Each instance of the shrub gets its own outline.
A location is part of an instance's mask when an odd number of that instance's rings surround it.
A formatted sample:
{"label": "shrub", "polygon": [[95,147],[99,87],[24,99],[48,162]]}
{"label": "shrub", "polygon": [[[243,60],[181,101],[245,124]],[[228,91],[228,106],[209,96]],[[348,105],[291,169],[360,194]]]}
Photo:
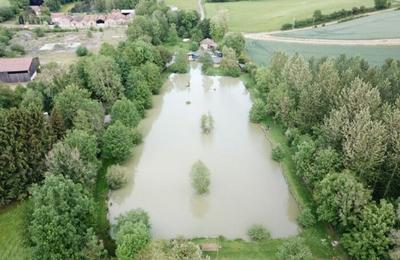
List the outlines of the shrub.
{"label": "shrub", "polygon": [[192,167],[191,173],[192,185],[198,194],[203,194],[208,192],[209,191],[210,179],[210,174],[209,170],[202,161],[197,161]]}
{"label": "shrub", "polygon": [[300,224],[301,225],[306,228],[313,226],[316,222],[316,219],[311,209],[307,207],[303,209],[297,219],[297,220]]}
{"label": "shrub", "polygon": [[272,158],[273,160],[278,162],[281,161],[284,156],[284,153],[281,147],[279,145],[274,148],[273,147],[272,154]]}
{"label": "shrub", "polygon": [[201,120],[201,124],[202,132],[206,134],[209,134],[212,130],[214,126],[214,123],[213,118],[209,112],[208,115],[202,115]]}
{"label": "shrub", "polygon": [[134,259],[136,254],[140,252],[141,250],[145,248],[150,241],[151,237],[150,236],[150,232],[146,226],[141,222],[134,223],[128,222],[122,225],[117,235],[116,240],[117,247],[116,251],[116,255],[118,259]]}
{"label": "shrub", "polygon": [[204,259],[202,256],[202,252],[198,245],[190,241],[189,241],[182,239],[175,239],[177,240],[172,240],[170,244],[170,250],[172,254],[172,255],[175,259],[200,260]]}
{"label": "shrub", "polygon": [[24,55],[25,54],[25,50],[23,46],[19,44],[15,44],[11,45],[10,49],[15,52],[21,55]]}
{"label": "shrub", "polygon": [[193,51],[197,51],[199,48],[199,43],[197,42],[192,42],[190,46],[190,50]]}
{"label": "shrub", "polygon": [[294,238],[289,239],[282,244],[278,249],[277,256],[278,259],[285,260],[301,260],[312,259],[312,254],[309,248],[305,245],[303,240],[302,239],[298,237],[294,237]]}
{"label": "shrub", "polygon": [[88,54],[88,49],[84,46],[79,46],[76,50],[76,55],[79,57],[87,56]]}
{"label": "shrub", "polygon": [[143,140],[143,137],[141,133],[137,131],[133,131],[133,143],[136,145],[141,144]]}
{"label": "shrub", "polygon": [[248,231],[248,235],[252,241],[260,241],[267,240],[271,238],[271,234],[270,233],[264,226],[260,225],[253,225]]}
{"label": "shrub", "polygon": [[107,170],[106,178],[108,185],[111,190],[116,190],[122,188],[127,182],[127,168],[123,167],[119,165],[111,165]]}
{"label": "shrub", "polygon": [[150,221],[150,219],[148,213],[142,209],[135,209],[117,217],[117,221],[115,225],[113,227],[113,231],[115,234],[119,231],[121,226],[127,222],[131,222],[135,223],[142,222],[149,229],[151,228]]}
{"label": "shrub", "polygon": [[259,123],[265,119],[267,112],[267,108],[265,104],[262,100],[258,99],[254,102],[254,103],[250,111],[250,121],[253,123]]}
{"label": "shrub", "polygon": [[40,28],[35,28],[33,31],[37,37],[44,37],[45,35],[44,31]]}

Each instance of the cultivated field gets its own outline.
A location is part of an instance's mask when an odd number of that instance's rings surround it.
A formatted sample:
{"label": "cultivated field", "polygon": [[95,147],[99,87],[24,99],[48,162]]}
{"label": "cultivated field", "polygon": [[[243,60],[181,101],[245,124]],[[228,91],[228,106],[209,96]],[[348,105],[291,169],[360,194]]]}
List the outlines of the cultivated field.
{"label": "cultivated field", "polygon": [[298,30],[283,32],[274,35],[297,38],[318,39],[344,39],[348,40],[367,39],[387,39],[400,38],[400,27],[395,25],[400,25],[400,11],[390,11],[364,17],[350,21],[322,27],[309,29]]}
{"label": "cultivated field", "polygon": [[0,7],[9,6],[10,4],[9,0],[0,0]]}
{"label": "cultivated field", "polygon": [[165,3],[169,6],[174,6],[180,8],[178,9],[183,9],[198,10],[198,1],[196,0],[165,0]]}
{"label": "cultivated field", "polygon": [[293,43],[269,41],[253,40],[247,40],[246,49],[251,59],[258,64],[267,66],[274,52],[281,51],[288,53],[286,54],[293,55],[297,52],[306,58],[314,57],[319,58],[326,56],[331,57],[336,57],[342,54],[349,56],[359,56],[367,60],[371,64],[378,65],[383,63],[387,58],[400,59],[400,46],[349,46],[327,45],[302,44],[298,43]]}
{"label": "cultivated field", "polygon": [[300,1],[294,0],[261,0],[257,1],[246,1],[223,3],[206,3],[206,13],[207,17],[211,17],[216,14],[220,10],[228,10],[229,29],[233,31],[250,32],[272,31],[280,29],[283,24],[293,22],[294,19],[301,19],[311,17],[314,11],[319,9],[324,13],[328,13],[342,9],[350,9],[355,6],[361,6],[363,5],[369,7],[374,5],[373,0],[304,0]]}

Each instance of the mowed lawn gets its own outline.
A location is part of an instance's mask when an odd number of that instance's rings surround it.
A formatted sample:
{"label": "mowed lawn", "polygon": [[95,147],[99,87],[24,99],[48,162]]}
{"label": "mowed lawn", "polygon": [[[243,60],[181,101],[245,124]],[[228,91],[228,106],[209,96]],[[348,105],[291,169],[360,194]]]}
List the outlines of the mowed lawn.
{"label": "mowed lawn", "polygon": [[180,8],[178,9],[191,10],[198,10],[198,1],[196,0],[165,0],[165,3],[169,6],[174,6]]}
{"label": "mowed lawn", "polygon": [[224,3],[206,3],[206,17],[213,17],[220,10],[226,10],[228,14],[229,28],[232,31],[247,32],[256,32],[280,30],[281,26],[286,23],[291,23],[295,19],[301,19],[311,17],[315,10],[320,10],[324,13],[330,13],[342,9],[350,9],[355,6],[359,7],[363,5],[369,7],[374,5],[374,0],[256,0],[252,1],[244,1]]}
{"label": "mowed lawn", "polygon": [[27,206],[26,202],[22,202],[11,205],[4,209],[0,209],[0,259],[12,259],[14,260],[31,259],[30,250],[24,246],[23,241],[24,237],[22,225],[23,225],[24,210]]}
{"label": "mowed lawn", "polygon": [[9,0],[0,0],[0,7],[9,6],[10,6],[10,4]]}
{"label": "mowed lawn", "polygon": [[268,65],[272,56],[276,52],[281,51],[286,53],[289,55],[293,55],[297,53],[308,59],[312,57],[318,58],[327,57],[337,57],[344,53],[347,57],[358,56],[365,59],[372,65],[382,65],[387,58],[400,59],[400,46],[357,46],[321,45],[297,43],[280,42],[246,39],[246,50],[251,60],[259,65],[266,66]]}

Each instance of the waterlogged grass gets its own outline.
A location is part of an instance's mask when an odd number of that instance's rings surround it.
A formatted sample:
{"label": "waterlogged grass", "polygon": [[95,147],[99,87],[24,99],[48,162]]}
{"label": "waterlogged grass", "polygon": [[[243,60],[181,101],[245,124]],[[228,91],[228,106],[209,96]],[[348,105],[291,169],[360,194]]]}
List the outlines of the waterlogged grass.
{"label": "waterlogged grass", "polygon": [[393,26],[396,24],[400,24],[400,11],[391,11],[360,18],[346,22],[336,24],[324,27],[315,28],[295,31],[289,31],[280,33],[276,35],[289,37],[302,38],[331,39],[345,39],[349,40],[356,39],[381,39],[400,38],[400,26]]}
{"label": "waterlogged grass", "polygon": [[330,57],[336,57],[344,54],[347,56],[359,56],[367,60],[372,65],[382,65],[387,58],[400,59],[400,46],[350,46],[328,45],[321,45],[297,43],[278,42],[258,40],[252,40],[248,39],[246,42],[246,50],[252,61],[260,65],[267,66],[269,63],[272,56],[275,52],[282,51],[290,55],[299,54],[306,58],[317,57],[315,58]]}
{"label": "waterlogged grass", "polygon": [[169,6],[174,6],[180,8],[178,9],[191,10],[198,10],[198,4],[197,0],[165,0],[165,3]]}
{"label": "waterlogged grass", "polygon": [[31,259],[31,254],[30,249],[25,246],[23,242],[24,238],[23,227],[24,211],[27,205],[27,202],[19,202],[0,210],[0,259],[12,259],[14,260]]}
{"label": "waterlogged grass", "polygon": [[103,241],[105,247],[112,256],[116,248],[114,240],[111,239],[109,232],[110,228],[110,224],[107,218],[108,208],[108,194],[109,190],[106,178],[106,173],[109,166],[115,163],[111,160],[103,160],[102,166],[98,172],[95,190],[94,195],[94,199],[96,204],[95,211],[95,222],[96,232]]}
{"label": "waterlogged grass", "polygon": [[355,6],[363,6],[370,7],[374,4],[373,0],[304,0],[300,1],[296,0],[260,0],[256,1],[244,1],[224,3],[206,3],[206,13],[208,17],[212,17],[220,10],[227,10],[228,14],[229,27],[231,31],[248,32],[255,32],[280,30],[281,26],[286,23],[291,23],[295,18],[297,20],[311,17],[315,10],[320,10],[325,14],[342,9],[350,9]]}
{"label": "waterlogged grass", "polygon": [[[280,247],[287,239],[274,239],[257,242],[252,242],[241,240],[229,240],[222,238],[210,238],[212,239],[204,238],[194,239],[193,241],[198,244],[205,243],[217,243],[220,247],[220,251],[213,253],[207,253],[212,259],[221,260],[246,260],[250,259],[254,260],[277,259],[276,255]],[[310,249],[314,259],[332,259],[332,257],[340,257],[340,259],[346,259],[346,256],[342,249],[334,249],[330,244],[330,238],[324,230],[323,232],[323,226],[317,226],[303,231],[299,236],[303,239],[305,243]]]}

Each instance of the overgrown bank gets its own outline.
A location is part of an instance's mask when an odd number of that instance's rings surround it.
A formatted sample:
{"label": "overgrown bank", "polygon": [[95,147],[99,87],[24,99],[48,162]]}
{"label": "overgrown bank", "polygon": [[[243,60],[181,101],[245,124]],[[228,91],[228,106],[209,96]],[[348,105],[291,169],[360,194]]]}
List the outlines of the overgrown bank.
{"label": "overgrown bank", "polygon": [[[391,154],[395,148],[393,141],[398,139],[392,129],[396,125],[398,97],[397,85],[399,74],[399,62],[389,59],[383,67],[374,67],[360,59],[348,59],[344,56],[337,59],[327,59],[306,61],[299,56],[289,57],[279,52],[273,57],[270,68],[253,70],[251,74],[255,84],[252,88],[257,99],[251,113],[251,118],[266,125],[274,139],[280,140],[279,150],[289,158],[282,157],[289,183],[292,187],[296,198],[307,198],[310,203],[303,208],[298,221],[307,229],[315,225],[315,219],[321,223],[327,222],[333,225],[341,236],[339,242],[353,258],[359,259],[394,256],[398,253],[398,240],[396,240],[398,217],[395,216],[397,192],[395,179],[399,178],[394,164],[389,161],[395,158]],[[380,82],[386,78],[385,88]],[[380,236],[375,235],[378,229]],[[305,184],[309,190],[304,189]]]}

